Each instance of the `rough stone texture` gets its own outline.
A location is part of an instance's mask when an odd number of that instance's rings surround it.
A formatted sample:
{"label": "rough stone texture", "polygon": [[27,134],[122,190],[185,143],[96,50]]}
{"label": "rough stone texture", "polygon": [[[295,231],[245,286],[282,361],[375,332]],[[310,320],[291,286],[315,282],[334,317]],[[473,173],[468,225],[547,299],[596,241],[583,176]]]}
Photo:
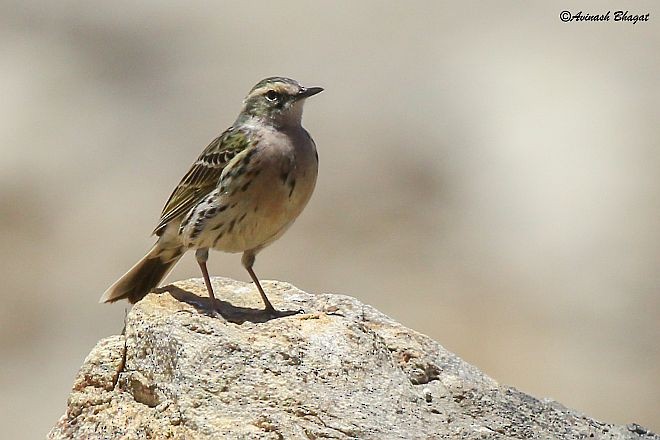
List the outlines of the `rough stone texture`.
{"label": "rough stone texture", "polygon": [[102,339],[87,357],[75,381],[66,412],[49,434],[50,439],[68,438],[285,439],[374,439],[660,439],[637,425],[619,426],[598,422],[550,400],[540,400],[494,381],[432,340],[401,325],[371,307],[345,295],[311,295],[283,282],[264,282],[264,286],[275,306],[282,310],[301,310],[305,312],[273,320],[261,313],[259,296],[252,285],[216,277],[213,284],[231,322],[205,315],[208,304],[203,282],[196,279],[175,283],[147,296],[128,313],[125,334]]}

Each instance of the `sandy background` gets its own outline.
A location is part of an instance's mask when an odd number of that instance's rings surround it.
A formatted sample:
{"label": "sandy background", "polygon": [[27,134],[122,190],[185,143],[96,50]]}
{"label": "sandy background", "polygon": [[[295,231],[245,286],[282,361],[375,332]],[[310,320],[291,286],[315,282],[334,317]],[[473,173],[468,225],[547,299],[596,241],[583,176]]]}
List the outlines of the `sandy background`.
{"label": "sandy background", "polygon": [[[660,7],[657,2],[635,2],[630,12],[651,14],[649,23],[562,23],[557,16],[564,9],[597,13],[619,9],[620,3],[492,2],[486,6],[472,2],[327,2],[314,5],[303,2],[3,2],[0,23],[0,272],[4,300],[0,312],[0,425],[6,438],[42,438],[62,413],[77,368],[98,339],[121,331],[125,305],[103,306],[96,303],[102,292],[152,245],[149,235],[170,192],[204,145],[233,122],[245,93],[263,76],[284,75],[327,90],[307,103],[304,123],[318,143],[321,163],[319,183],[309,207],[286,236],[258,257],[256,269],[261,278],[287,280],[308,291],[348,293],[430,336],[497,379],[540,397],[551,397],[602,420],[620,423],[637,422],[660,431],[660,110]],[[248,281],[238,256],[212,253],[211,273]],[[192,254],[178,265],[169,280],[200,276]]]}

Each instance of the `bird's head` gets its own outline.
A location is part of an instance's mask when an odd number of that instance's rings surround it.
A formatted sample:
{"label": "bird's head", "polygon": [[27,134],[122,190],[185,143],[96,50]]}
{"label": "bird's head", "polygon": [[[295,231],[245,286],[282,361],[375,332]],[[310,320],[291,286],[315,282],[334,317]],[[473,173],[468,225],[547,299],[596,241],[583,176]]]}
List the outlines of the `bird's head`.
{"label": "bird's head", "polygon": [[301,121],[303,106],[305,99],[321,92],[324,88],[316,87],[307,88],[300,85],[297,81],[282,77],[270,77],[261,81],[254,86],[244,100],[244,106],[240,117],[256,118],[276,126],[290,126],[299,125]]}

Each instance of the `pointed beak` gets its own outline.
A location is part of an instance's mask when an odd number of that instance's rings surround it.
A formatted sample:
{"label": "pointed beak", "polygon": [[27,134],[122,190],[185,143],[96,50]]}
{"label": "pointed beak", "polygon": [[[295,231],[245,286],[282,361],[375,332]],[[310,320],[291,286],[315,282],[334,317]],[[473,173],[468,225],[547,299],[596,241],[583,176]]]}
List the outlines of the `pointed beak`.
{"label": "pointed beak", "polygon": [[320,87],[313,87],[307,88],[303,87],[298,93],[297,95],[297,99],[304,99],[310,97],[319,93],[323,91],[324,89]]}

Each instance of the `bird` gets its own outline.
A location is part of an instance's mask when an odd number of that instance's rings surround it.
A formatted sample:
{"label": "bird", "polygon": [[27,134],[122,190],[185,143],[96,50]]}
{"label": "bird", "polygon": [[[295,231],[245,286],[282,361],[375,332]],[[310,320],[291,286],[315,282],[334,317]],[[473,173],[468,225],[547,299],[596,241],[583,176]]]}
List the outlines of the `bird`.
{"label": "bird", "polygon": [[157,241],[145,256],[105,291],[99,302],[110,303],[124,299],[134,304],[158,286],[185,253],[194,249],[196,259],[202,273],[213,311],[219,313],[207,266],[209,249],[232,253],[242,253],[241,261],[257,288],[268,314],[277,316],[278,312],[269,301],[253,269],[257,253],[281,237],[305,208],[314,190],[318,171],[318,155],[315,142],[302,125],[303,107],[306,99],[323,91],[322,87],[305,87],[295,80],[284,77],[269,77],[258,82],[245,97],[241,111],[233,124],[206,147],[178,184],[165,204],[158,223],[153,232]]}

